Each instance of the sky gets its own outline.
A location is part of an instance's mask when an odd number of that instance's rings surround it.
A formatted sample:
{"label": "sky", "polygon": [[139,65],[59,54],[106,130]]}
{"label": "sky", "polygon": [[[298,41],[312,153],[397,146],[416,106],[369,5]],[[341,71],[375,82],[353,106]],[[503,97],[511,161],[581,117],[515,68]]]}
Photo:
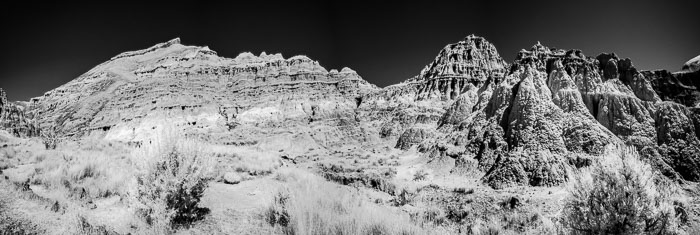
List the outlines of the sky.
{"label": "sky", "polygon": [[401,82],[419,73],[424,66],[431,62],[445,45],[459,41],[470,34],[482,36],[495,45],[503,58],[511,63],[520,49],[529,48],[539,41],[546,46],[567,49],[580,49],[589,57],[604,52],[614,52],[621,57],[630,57],[636,67],[643,70],[664,69],[676,71],[688,60],[700,54],[700,16],[698,0],[632,1],[516,1],[467,1],[443,2],[434,0],[416,3],[375,1],[373,5],[351,2],[293,2],[273,3],[266,1],[235,2],[227,5],[199,3],[168,3],[150,4],[113,1],[108,3],[80,4],[51,3],[47,4],[4,3],[0,11],[0,44],[3,48],[0,58],[0,87],[6,90],[9,100],[28,100],[66,83],[99,64],[122,52],[141,49],[178,37],[187,45],[208,46],[222,56],[232,58],[243,52],[281,53],[287,58],[300,53],[318,61],[328,70],[349,67],[355,70],[366,80],[381,87]]}

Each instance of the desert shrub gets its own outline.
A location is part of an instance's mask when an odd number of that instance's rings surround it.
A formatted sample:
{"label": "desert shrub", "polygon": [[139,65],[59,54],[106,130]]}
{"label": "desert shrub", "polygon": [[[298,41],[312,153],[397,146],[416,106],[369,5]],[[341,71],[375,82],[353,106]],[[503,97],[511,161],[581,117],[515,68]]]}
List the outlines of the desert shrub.
{"label": "desert shrub", "polygon": [[396,174],[396,170],[392,168],[374,169],[367,169],[363,167],[356,167],[352,166],[348,167],[341,164],[318,164],[321,171],[321,175],[327,180],[341,184],[357,187],[365,187],[370,188],[393,195],[397,193],[397,189],[392,179]]}
{"label": "desert shrub", "polygon": [[6,198],[2,197],[5,195],[0,195],[0,234],[4,235],[7,234],[43,234],[47,232],[44,231],[36,224],[31,221],[21,217],[14,214],[9,206],[11,202]]}
{"label": "desert shrub", "polygon": [[272,205],[268,207],[264,213],[265,220],[272,225],[279,225],[283,227],[289,226],[289,222],[290,220],[289,215],[285,207],[287,204],[289,197],[289,195],[285,193],[280,192],[275,195]]}
{"label": "desert shrub", "polygon": [[472,188],[470,188],[468,189],[464,187],[453,188],[453,192],[461,194],[472,194],[476,191]]}
{"label": "desert shrub", "polygon": [[428,174],[425,170],[421,169],[417,171],[416,171],[413,176],[413,180],[416,181],[421,181],[427,179]]}
{"label": "desert shrub", "polygon": [[41,131],[40,136],[44,145],[46,149],[56,149],[57,146],[60,141],[60,139],[56,133],[55,129],[53,127],[52,129],[48,129],[44,130]]}
{"label": "desert shrub", "polygon": [[582,171],[579,175],[574,177],[569,188],[570,194],[566,202],[563,212],[563,223],[568,232],[574,234],[670,234],[677,232],[679,224],[674,207],[674,201],[678,202],[683,200],[679,193],[671,185],[667,180],[659,175],[647,164],[641,161],[636,151],[630,148],[615,150],[605,156],[606,161],[594,164],[590,169]]}
{"label": "desert shrub", "polygon": [[97,226],[90,223],[89,223],[85,217],[81,215],[77,216],[77,221],[76,232],[80,234],[102,234],[106,235],[119,234],[113,231],[112,231],[105,226],[103,225],[97,225]]}
{"label": "desert shrub", "polygon": [[179,227],[188,227],[192,223],[202,219],[210,210],[197,206],[211,178],[207,175],[211,169],[211,156],[206,154],[191,140],[182,140],[166,136],[162,143],[158,142],[149,150],[140,157],[146,158],[142,164],[143,170],[137,177],[137,191],[136,196],[141,205],[138,212],[148,225],[157,232],[166,232]]}
{"label": "desert shrub", "polygon": [[433,206],[431,206],[420,212],[420,221],[422,221],[429,222],[434,224],[439,225],[446,223],[447,220],[446,215],[442,208],[440,208]]}
{"label": "desert shrub", "polygon": [[326,181],[319,177],[296,169],[293,173],[288,172],[279,176],[287,181],[288,187],[277,195],[262,215],[269,224],[278,228],[285,234],[422,234],[417,227],[411,224],[409,217],[393,211],[389,208],[376,205],[369,201],[362,200],[362,196],[350,187],[342,186]]}
{"label": "desert shrub", "polygon": [[401,206],[405,205],[410,204],[415,196],[415,192],[411,192],[405,188],[401,188],[400,192],[397,194],[393,200],[395,206]]}

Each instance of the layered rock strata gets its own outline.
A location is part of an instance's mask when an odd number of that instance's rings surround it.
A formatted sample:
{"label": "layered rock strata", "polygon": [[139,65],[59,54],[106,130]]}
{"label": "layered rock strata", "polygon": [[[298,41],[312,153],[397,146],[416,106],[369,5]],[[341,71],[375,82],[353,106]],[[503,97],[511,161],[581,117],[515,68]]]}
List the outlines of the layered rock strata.
{"label": "layered rock strata", "polygon": [[456,43],[445,46],[432,62],[427,65],[418,75],[402,83],[386,87],[380,91],[363,96],[363,104],[359,108],[358,115],[361,120],[377,128],[381,137],[397,141],[396,148],[407,149],[433,139],[440,134],[435,130],[445,122],[454,122],[452,118],[443,116],[455,101],[470,107],[462,107],[454,111],[462,113],[471,111],[476,93],[484,84],[502,79],[507,70],[508,65],[499,55],[494,45],[482,37],[471,35]]}
{"label": "layered rock strata", "polygon": [[495,188],[517,185],[545,186],[558,184],[566,181],[566,169],[574,166],[583,158],[595,157],[604,153],[606,146],[626,143],[635,146],[654,164],[666,170],[669,176],[696,181],[700,170],[696,129],[697,120],[694,95],[697,90],[693,73],[639,72],[629,59],[620,59],[614,54],[602,54],[594,58],[585,56],[580,50],[553,50],[538,43],[529,50],[523,50],[519,53],[507,76],[500,81],[489,81],[475,93],[459,98],[445,111],[439,133],[446,133],[437,138],[431,147],[425,147],[427,156],[434,158],[454,157],[456,163],[478,161],[479,168],[485,172],[484,181]]}
{"label": "layered rock strata", "polygon": [[605,155],[611,146],[627,144],[636,147],[645,159],[671,178],[700,181],[700,96],[698,89],[700,74],[693,59],[679,72],[637,70],[630,59],[622,59],[612,52],[590,57],[577,50],[552,49],[538,42],[528,50],[521,50],[512,64],[505,63],[493,45],[481,37],[470,35],[462,41],[448,45],[416,76],[401,83],[380,89],[364,80],[352,69],[328,70],[304,55],[285,58],[278,54],[259,54],[243,53],[234,58],[221,57],[207,47],[186,46],[176,39],[142,50],[123,53],[96,67],[72,81],[30,101],[10,103],[0,98],[0,125],[20,136],[32,136],[39,132],[33,120],[47,128],[54,128],[62,135],[76,137],[91,136],[131,142],[151,141],[158,130],[172,128],[213,143],[244,145],[252,144],[298,155],[321,149],[327,153],[350,146],[361,147],[382,143],[403,150],[417,149],[433,166],[447,168],[452,172],[479,172],[484,182],[495,188],[523,185],[550,186],[566,182],[570,169],[584,166]]}
{"label": "layered rock strata", "polygon": [[40,135],[40,130],[36,122],[31,115],[27,115],[26,111],[28,108],[28,104],[21,102],[8,102],[5,91],[0,87],[0,129],[6,130],[10,133],[18,137],[32,137]]}
{"label": "layered rock strata", "polygon": [[360,103],[360,96],[379,89],[363,80],[355,71],[348,68],[328,71],[318,63],[305,56],[296,56],[284,59],[281,54],[259,54],[243,53],[234,58],[221,57],[207,47],[181,45],[179,38],[142,50],[123,53],[99,65],[72,81],[48,92],[37,100],[32,111],[43,126],[55,126],[60,134],[77,137],[95,135],[109,139],[140,142],[149,141],[157,131],[171,125],[190,135],[196,135],[209,141],[227,144],[235,144],[252,139],[262,141],[271,136],[270,130],[290,130],[289,138],[301,138],[312,143],[308,148],[314,148],[315,144],[323,145],[348,142],[365,138],[366,133],[354,118],[354,110]]}

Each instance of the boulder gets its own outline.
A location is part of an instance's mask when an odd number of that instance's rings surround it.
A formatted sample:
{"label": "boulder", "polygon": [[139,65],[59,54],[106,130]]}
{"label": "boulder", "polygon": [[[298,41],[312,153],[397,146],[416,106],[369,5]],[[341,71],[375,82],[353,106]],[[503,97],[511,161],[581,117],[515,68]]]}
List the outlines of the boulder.
{"label": "boulder", "polygon": [[223,179],[224,183],[229,184],[237,184],[243,181],[244,180],[242,176],[238,173],[234,172],[228,172],[224,174]]}

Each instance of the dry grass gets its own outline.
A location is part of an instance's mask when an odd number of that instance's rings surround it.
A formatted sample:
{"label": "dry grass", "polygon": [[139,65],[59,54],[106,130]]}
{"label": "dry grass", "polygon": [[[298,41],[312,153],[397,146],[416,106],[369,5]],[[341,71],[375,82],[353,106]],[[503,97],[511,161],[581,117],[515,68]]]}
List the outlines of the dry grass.
{"label": "dry grass", "polygon": [[501,235],[520,234],[561,234],[560,229],[548,218],[542,215],[541,211],[535,210],[517,210],[497,215],[492,215],[485,221],[480,221],[478,220],[470,226],[469,230],[472,234],[487,235],[485,234],[493,235],[497,234]]}
{"label": "dry grass", "polygon": [[107,142],[95,140],[82,140],[78,142],[72,142],[61,144],[54,150],[47,150],[34,144],[32,140],[27,140],[25,145],[20,147],[30,154],[24,155],[16,154],[16,165],[23,165],[31,170],[28,175],[17,178],[27,177],[31,184],[43,186],[50,191],[61,192],[68,197],[76,197],[80,199],[92,199],[127,194],[133,179],[133,167],[128,157],[129,151]]}
{"label": "dry grass", "polygon": [[277,227],[285,234],[424,234],[425,232],[411,223],[409,216],[385,207],[363,200],[356,190],[349,187],[338,185],[327,181],[317,176],[299,170],[283,169],[274,177],[287,183],[287,188],[279,193],[264,214],[265,219],[272,225]]}
{"label": "dry grass", "polygon": [[91,198],[107,197],[113,195],[125,195],[129,189],[131,181],[133,178],[132,168],[129,161],[125,157],[109,155],[99,151],[73,151],[65,150],[52,154],[38,155],[34,173],[31,178],[32,184],[40,184],[54,190],[67,190],[72,195],[76,193],[80,194],[79,197],[89,196]]}
{"label": "dry grass", "polygon": [[258,151],[251,149],[237,149],[233,154],[233,164],[236,172],[242,172],[247,173],[251,175],[265,175],[270,174],[281,165],[279,157],[271,153],[267,152]]}
{"label": "dry grass", "polygon": [[200,143],[204,152],[214,157],[215,165],[211,172],[212,176],[215,180],[222,181],[223,177],[226,173],[234,173],[241,176],[242,180],[246,180],[261,176],[269,175],[279,168],[282,164],[278,153],[268,151],[252,146],[230,146],[212,145],[204,143]]}

